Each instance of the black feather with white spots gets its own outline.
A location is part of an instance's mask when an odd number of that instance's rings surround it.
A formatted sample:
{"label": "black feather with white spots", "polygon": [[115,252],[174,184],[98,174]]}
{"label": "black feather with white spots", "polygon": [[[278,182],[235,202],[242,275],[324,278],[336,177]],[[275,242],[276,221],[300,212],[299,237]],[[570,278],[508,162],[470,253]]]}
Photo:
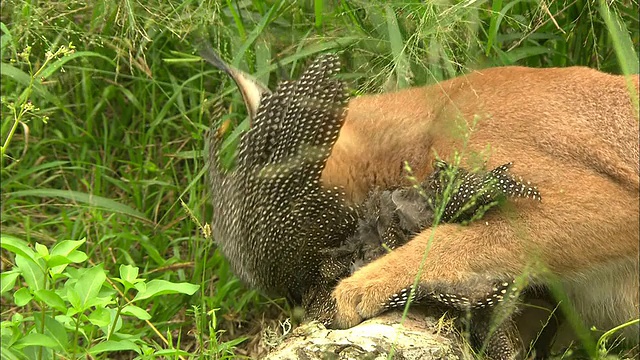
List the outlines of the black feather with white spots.
{"label": "black feather with white spots", "polygon": [[[470,172],[462,168],[450,165],[443,161],[437,161],[434,172],[427,181],[429,189],[432,191],[434,204],[444,203],[443,198],[448,196],[442,218],[442,222],[467,221],[473,218],[484,207],[489,207],[506,197],[531,199],[541,201],[541,196],[537,188],[510,175],[509,170],[513,163],[502,165],[485,174]],[[451,194],[444,194],[449,190]]]}
{"label": "black feather with white spots", "polygon": [[[513,281],[509,282],[496,282],[489,290],[482,293],[475,291],[457,289],[454,291],[448,290],[445,292],[440,288],[436,286],[430,289],[420,285],[412,293],[413,285],[405,288],[393,295],[385,302],[384,306],[388,309],[404,307],[409,300],[409,294],[411,294],[411,303],[431,303],[435,302],[460,311],[480,310],[494,307],[507,300],[517,301],[521,291]],[[468,286],[469,290],[477,286]],[[464,289],[465,285],[460,287]]]}
{"label": "black feather with white spots", "polygon": [[325,189],[320,186],[320,176],[341,128],[346,112],[347,95],[343,83],[332,77],[340,70],[337,56],[327,55],[319,58],[306,70],[298,81],[283,82],[276,91],[263,97],[252,126],[240,139],[236,168],[226,172],[218,162],[219,139],[215,132],[211,131],[209,155],[214,216],[212,224],[213,237],[236,274],[249,285],[272,295],[285,296],[295,303],[299,303],[312,284],[317,283],[318,265],[317,252],[324,248],[335,247],[356,229],[353,210],[345,205],[340,189]]}

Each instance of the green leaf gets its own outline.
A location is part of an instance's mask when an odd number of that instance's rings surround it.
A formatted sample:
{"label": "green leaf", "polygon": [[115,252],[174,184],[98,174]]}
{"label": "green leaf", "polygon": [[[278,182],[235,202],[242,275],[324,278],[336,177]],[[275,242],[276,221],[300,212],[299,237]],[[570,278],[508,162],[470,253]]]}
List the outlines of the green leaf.
{"label": "green leaf", "polygon": [[506,65],[514,64],[523,59],[540,55],[545,54],[549,54],[553,52],[553,50],[540,46],[524,46],[512,50],[506,53],[503,53],[496,51],[503,60]]}
{"label": "green leaf", "polygon": [[49,316],[45,316],[45,334],[46,334],[53,338],[61,349],[65,349],[68,347],[69,343],[67,332],[63,325],[59,322],[53,318]]}
{"label": "green leaf", "polygon": [[55,275],[60,274],[64,271],[69,263],[80,263],[85,261],[89,257],[83,252],[74,250],[67,255],[51,255],[47,263],[50,269],[50,273]]}
{"label": "green leaf", "polygon": [[99,307],[90,314],[88,318],[91,323],[99,327],[104,327],[108,325],[111,321],[111,317],[110,312],[106,309],[102,307]]}
{"label": "green leaf", "polygon": [[87,309],[86,304],[91,300],[97,297],[100,290],[106,279],[106,275],[102,264],[88,269],[86,269],[76,283],[74,287],[76,291],[80,296],[80,304],[82,311]]}
{"label": "green leaf", "polygon": [[3,233],[0,237],[0,246],[5,249],[17,255],[20,255],[26,258],[28,258],[35,262],[36,261],[36,253],[29,247],[27,242],[23,240],[10,235],[4,235]]}
{"label": "green leaf", "polygon": [[75,319],[72,317],[65,315],[55,315],[55,320],[62,324],[65,329],[73,331],[75,330]]}
{"label": "green leaf", "polygon": [[88,309],[88,308],[99,307],[105,307],[114,303],[115,303],[115,301],[112,296],[104,296],[102,297],[97,297],[91,298],[85,303],[84,307]]}
{"label": "green leaf", "polygon": [[121,265],[119,268],[120,278],[123,280],[127,281],[132,284],[134,283],[138,276],[139,272],[139,268],[129,265]]}
{"label": "green leaf", "polygon": [[262,41],[257,42],[255,46],[256,64],[256,74],[259,81],[263,84],[268,84],[270,72],[267,70],[273,57],[270,46],[269,47],[269,42],[263,39]]}
{"label": "green leaf", "polygon": [[497,36],[500,23],[504,14],[500,11],[502,8],[502,1],[498,0],[492,1],[492,7],[490,23],[488,32],[486,48],[485,55],[488,56]]}
{"label": "green leaf", "polygon": [[119,269],[120,278],[113,279],[123,284],[125,288],[125,292],[134,287],[136,283],[144,282],[144,279],[138,279],[139,270],[138,267],[134,267],[129,265],[121,265]]}
{"label": "green leaf", "polygon": [[44,261],[41,259],[34,261],[33,259],[25,257],[21,255],[16,254],[15,259],[15,264],[19,269],[28,286],[32,291],[36,291],[44,288],[45,280],[44,266],[38,264]]}
{"label": "green leaf", "polygon": [[50,269],[53,268],[65,268],[67,264],[71,263],[71,261],[68,257],[60,255],[51,255],[47,261],[47,265]]}
{"label": "green leaf", "polygon": [[57,310],[62,312],[66,312],[67,306],[65,302],[54,290],[41,289],[34,292],[35,297],[37,300],[42,301],[49,306]]}
{"label": "green leaf", "polygon": [[24,316],[20,313],[13,313],[11,317],[11,321],[12,323],[17,325],[22,323],[24,320]]}
{"label": "green leaf", "polygon": [[151,317],[149,313],[143,309],[137,306],[131,305],[129,305],[124,307],[121,311],[122,314],[127,315],[133,316],[141,320],[147,320],[151,319]]}
{"label": "green leaf", "polygon": [[[611,36],[611,40],[621,68],[625,75],[637,74],[639,61],[636,51],[637,47],[633,42],[630,36],[630,31],[626,27],[624,22],[617,11],[615,7],[611,6],[605,0],[599,0],[600,5],[599,10],[602,17]],[[630,90],[634,91],[635,87],[631,86]],[[633,97],[637,102],[637,94]]]}
{"label": "green leaf", "polygon": [[55,341],[57,345],[56,347],[62,349],[66,349],[69,343],[67,332],[65,328],[60,322],[53,318],[47,315],[44,316],[44,318],[40,315],[34,316],[35,326],[36,329],[44,329],[43,333],[48,336]]}
{"label": "green leaf", "polygon": [[7,272],[3,272],[0,276],[0,287],[1,289],[0,294],[3,294],[8,291],[14,288],[16,280],[20,274],[20,272],[16,270],[14,270]]}
{"label": "green leaf", "polygon": [[113,200],[103,197],[91,194],[84,193],[76,191],[56,189],[33,189],[31,190],[25,190],[6,193],[6,197],[25,197],[29,196],[44,197],[58,197],[67,199],[74,202],[83,203],[91,207],[94,207],[129,216],[148,223],[152,223],[152,221],[146,218],[144,214],[128,206],[119,203]]}
{"label": "green leaf", "polygon": [[[177,356],[183,356],[188,357],[192,354],[183,350],[177,349],[161,349],[159,350],[158,350],[153,353],[154,357],[165,358],[174,358]],[[221,354],[225,352],[217,352]],[[219,347],[218,346],[217,350],[221,348]]]}
{"label": "green leaf", "polygon": [[48,348],[57,349],[61,349],[59,343],[49,336],[44,334],[36,333],[30,333],[25,336],[14,344],[13,347],[17,349],[21,349],[28,346],[43,346]]}
{"label": "green leaf", "polygon": [[143,247],[146,252],[147,256],[155,261],[159,265],[164,267],[166,260],[162,254],[160,254],[155,244],[150,241],[148,237],[142,235],[138,240],[138,244]]}
{"label": "green leaf", "polygon": [[191,295],[200,288],[198,285],[187,283],[173,283],[168,281],[156,279],[148,282],[144,291],[140,291],[134,298],[132,301],[135,301],[149,298],[161,295],[170,294],[180,293],[184,294]]}
{"label": "green leaf", "polygon": [[[80,295],[76,290],[74,286],[66,286],[67,294],[67,300],[70,302],[72,306],[75,311],[74,313],[84,311],[84,308],[82,306],[82,299]],[[67,313],[67,315],[72,315],[68,313]]]}
{"label": "green leaf", "polygon": [[122,351],[129,350],[134,351],[139,354],[141,354],[140,347],[131,341],[127,340],[122,340],[118,341],[112,340],[108,340],[98,344],[94,346],[89,349],[89,354],[94,355],[104,352],[109,352]]}
{"label": "green leaf", "polygon": [[43,257],[47,257],[49,254],[47,247],[39,243],[36,243],[35,245],[35,249],[37,253]]}
{"label": "green leaf", "polygon": [[388,4],[385,7],[387,27],[391,48],[394,58],[394,67],[396,72],[397,82],[397,86],[401,89],[406,88],[410,85],[411,73],[409,62],[405,53],[405,46],[401,32],[395,12]]}
{"label": "green leaf", "polygon": [[139,293],[141,292],[145,292],[147,287],[147,283],[145,282],[138,282],[140,283],[136,283],[134,287],[135,287],[136,291],[137,289]]}
{"label": "green leaf", "polygon": [[0,23],[0,31],[1,29],[3,34],[0,38],[0,58],[4,58],[4,52],[5,50],[8,46],[7,45],[12,43],[13,39],[11,33],[5,23],[1,22]]}
{"label": "green leaf", "polygon": [[4,342],[2,342],[2,347],[0,351],[1,357],[2,355],[2,360],[29,360],[29,359],[24,353],[24,351],[15,349],[11,347],[4,347],[6,346]]}
{"label": "green leaf", "polygon": [[51,250],[51,255],[61,255],[66,257],[72,252],[77,249],[86,242],[86,238],[76,241],[72,240],[67,240],[61,241],[56,243]]}
{"label": "green leaf", "polygon": [[15,292],[14,295],[14,301],[17,306],[24,306],[29,303],[32,299],[33,298],[31,294],[27,288],[21,288]]}
{"label": "green leaf", "polygon": [[85,261],[89,258],[88,257],[85,252],[84,252],[76,250],[73,251],[67,255],[67,258],[71,260],[74,263],[80,263]]}
{"label": "green leaf", "polygon": [[232,65],[238,68],[242,58],[246,55],[246,53],[249,48],[260,35],[271,20],[273,14],[279,10],[282,6],[284,2],[280,1],[276,1],[274,5],[270,9],[262,18],[258,24],[254,27],[248,36],[246,40],[240,47],[233,57]]}
{"label": "green leaf", "polygon": [[29,167],[28,169],[24,168],[19,172],[3,180],[3,185],[9,184],[17,182],[20,183],[33,176],[38,176],[46,170],[55,169],[55,170],[64,168],[68,170],[72,170],[74,168],[67,166],[69,161],[51,161],[35,166]]}
{"label": "green leaf", "polygon": [[321,32],[323,23],[324,1],[322,0],[314,0],[314,4],[315,26],[317,30]]}
{"label": "green leaf", "polygon": [[47,78],[57,71],[66,63],[74,59],[81,57],[98,57],[103,59],[113,65],[113,61],[107,57],[98,53],[93,52],[89,51],[80,51],[64,56],[50,64],[48,67],[41,72],[40,76],[45,79]]}
{"label": "green leaf", "polygon": [[[57,105],[61,102],[46,89],[42,84],[36,81],[32,81],[31,76],[23,71],[9,64],[5,63],[0,63],[0,75],[8,77],[27,88],[31,86],[36,94],[43,98],[47,101]],[[23,92],[23,96],[25,96]]]}

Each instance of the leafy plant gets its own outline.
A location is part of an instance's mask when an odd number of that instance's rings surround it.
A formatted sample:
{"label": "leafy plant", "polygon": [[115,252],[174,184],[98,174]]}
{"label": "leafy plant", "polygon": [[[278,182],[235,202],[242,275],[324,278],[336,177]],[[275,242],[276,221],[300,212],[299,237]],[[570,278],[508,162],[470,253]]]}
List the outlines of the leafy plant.
{"label": "leafy plant", "polygon": [[19,289],[13,293],[14,305],[23,309],[15,313],[12,319],[1,322],[3,355],[15,359],[50,359],[58,355],[68,358],[89,356],[94,357],[104,353],[118,351],[133,351],[142,355],[142,347],[147,344],[137,336],[123,331],[123,317],[132,317],[142,320],[151,320],[151,315],[139,305],[150,299],[169,294],[183,294],[192,295],[200,287],[187,283],[177,283],[156,279],[148,281],[139,277],[139,268],[128,265],[119,265],[119,277],[109,278],[102,264],[96,266],[75,268],[69,264],[81,264],[88,260],[86,253],[78,249],[85,243],[85,239],[76,241],[66,240],[58,242],[50,249],[39,243],[35,243],[35,250],[30,248],[26,242],[16,237],[2,235],[2,248],[14,254],[15,265],[11,271],[1,273],[2,294],[9,292],[18,284]]}
{"label": "leafy plant", "polygon": [[[26,46],[10,63],[0,62],[0,73],[14,81],[18,87],[14,89],[13,96],[7,96],[3,91],[2,104],[12,114],[6,121],[3,117],[2,128],[3,141],[0,147],[0,160],[4,166],[8,148],[19,126],[23,126],[25,134],[25,152],[28,133],[28,121],[34,118],[40,118],[45,125],[50,118],[44,112],[31,101],[34,94],[45,101],[50,102],[67,111],[59,99],[49,92],[44,84],[69,61],[79,57],[102,56],[96,53],[87,51],[75,52],[75,46],[71,43],[67,46],[63,45],[58,47],[55,51],[47,51],[43,62],[36,68],[31,59],[32,46]],[[0,23],[0,29],[3,33],[2,40],[0,44],[0,54],[4,54],[7,48],[13,44],[13,38],[10,31],[4,23]],[[27,72],[13,65],[22,65],[27,68]]]}

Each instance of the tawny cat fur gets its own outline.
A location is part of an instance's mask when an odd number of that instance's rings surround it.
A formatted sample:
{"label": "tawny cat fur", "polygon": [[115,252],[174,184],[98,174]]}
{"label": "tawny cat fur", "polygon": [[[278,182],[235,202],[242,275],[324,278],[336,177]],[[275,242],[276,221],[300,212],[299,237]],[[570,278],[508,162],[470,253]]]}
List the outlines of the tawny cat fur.
{"label": "tawny cat fur", "polygon": [[[472,168],[486,160],[486,169],[513,161],[513,172],[537,185],[543,196],[543,203],[517,202],[511,211],[497,211],[470,225],[444,224],[424,231],[406,245],[371,263],[340,283],[333,293],[339,309],[334,323],[342,327],[352,326],[381,312],[386,298],[415,281],[425,251],[430,247],[420,278],[421,283],[460,283],[473,277],[506,278],[517,276],[534,264],[531,281],[543,283],[547,276],[540,269],[542,265],[559,278],[572,303],[586,324],[605,330],[639,316],[638,278],[639,236],[639,160],[638,113],[626,80],[638,92],[638,76],[627,79],[583,67],[536,69],[517,67],[503,67],[477,71],[439,84],[392,93],[355,98],[349,103],[347,119],[323,174],[324,185],[344,187],[351,201],[360,202],[375,185],[385,187],[404,183],[403,161],[408,161],[419,179],[430,173],[435,156],[452,161],[455,151],[464,153],[461,166]],[[638,326],[627,329],[637,343]],[[470,135],[465,146],[465,133]]]}

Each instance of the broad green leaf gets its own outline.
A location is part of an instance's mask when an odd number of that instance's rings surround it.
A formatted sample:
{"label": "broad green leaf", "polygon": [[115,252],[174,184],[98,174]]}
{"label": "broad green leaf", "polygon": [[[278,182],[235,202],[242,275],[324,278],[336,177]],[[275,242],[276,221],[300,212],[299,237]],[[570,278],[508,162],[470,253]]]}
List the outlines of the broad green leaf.
{"label": "broad green leaf", "polygon": [[[81,311],[84,311],[84,308],[82,306],[82,298],[80,294],[79,294],[74,286],[65,286],[67,291],[67,299],[75,310],[74,314]],[[67,315],[72,315],[68,313],[67,313]]]}
{"label": "broad green leaf", "polygon": [[50,316],[45,316],[45,334],[49,335],[58,345],[61,349],[66,349],[69,344],[68,336],[66,330],[62,324]]}
{"label": "broad green leaf", "polygon": [[51,251],[51,255],[57,255],[68,256],[72,251],[77,250],[80,246],[86,242],[86,238],[76,241],[70,240],[66,240],[56,243],[53,247]]}
{"label": "broad green leaf", "polygon": [[142,292],[146,292],[147,284],[146,282],[139,282],[134,285],[135,289],[140,293]]}
{"label": "broad green leaf", "polygon": [[84,252],[73,250],[67,255],[51,255],[47,263],[50,268],[50,274],[61,274],[67,267],[68,263],[80,263],[86,261],[88,257]]}
{"label": "broad green leaf", "polygon": [[102,264],[88,269],[86,269],[76,283],[74,287],[76,291],[80,296],[81,300],[80,304],[83,310],[87,309],[86,304],[91,300],[97,297],[100,290],[106,279],[106,275]]}
{"label": "broad green leaf", "polygon": [[100,307],[105,307],[107,306],[115,303],[115,301],[112,296],[103,296],[101,297],[96,297],[88,299],[84,306],[85,308]]}
{"label": "broad green leaf", "polygon": [[36,243],[35,245],[35,249],[37,253],[43,257],[47,257],[49,254],[47,247],[39,243]]}
{"label": "broad green leaf", "polygon": [[21,288],[15,292],[14,295],[14,301],[17,306],[24,306],[29,303],[32,299],[33,298],[31,294],[27,288]]}
{"label": "broad green leaf", "polygon": [[120,278],[123,280],[127,281],[133,285],[138,276],[139,272],[139,268],[129,265],[121,265],[119,268]]}
{"label": "broad green leaf", "polygon": [[125,288],[125,292],[134,287],[136,283],[144,282],[144,279],[138,279],[139,270],[138,267],[134,267],[129,265],[121,265],[119,269],[120,278],[115,278],[114,280],[119,282],[123,284]]}
{"label": "broad green leaf", "polygon": [[10,347],[18,340],[23,336],[22,332],[20,329],[20,323],[14,323],[11,321],[3,321],[0,330],[0,343],[3,347]]}
{"label": "broad green leaf", "polygon": [[75,319],[72,317],[65,315],[55,315],[55,320],[62,324],[64,328],[68,331],[75,331]]}
{"label": "broad green leaf", "polygon": [[88,257],[85,252],[75,250],[70,253],[66,256],[74,263],[80,263],[85,261],[89,258]]}
{"label": "broad green leaf", "polygon": [[42,301],[49,306],[57,310],[62,312],[66,312],[67,306],[63,299],[54,291],[45,289],[41,289],[34,292],[35,298],[40,301]]}
{"label": "broad green leaf", "polygon": [[35,262],[36,260],[36,253],[29,247],[27,242],[23,240],[10,235],[6,235],[2,234],[0,237],[0,246],[5,249],[17,255],[20,255],[26,258],[28,258]]}
{"label": "broad green leaf", "polygon": [[139,354],[141,354],[140,347],[131,341],[127,340],[122,340],[118,341],[112,340],[108,340],[98,344],[94,346],[89,349],[89,354],[94,355],[104,352],[108,352],[121,351],[129,350],[134,351]]}
{"label": "broad green leaf", "polygon": [[198,285],[187,283],[174,283],[164,280],[155,279],[148,282],[145,290],[140,292],[136,295],[132,301],[135,301],[149,298],[161,295],[170,294],[182,293],[183,294],[191,295],[200,288]]}
{"label": "broad green leaf", "polygon": [[147,320],[151,319],[151,317],[149,313],[143,309],[139,307],[133,305],[129,305],[124,307],[121,311],[122,314],[134,316],[139,319],[143,320]]}
{"label": "broad green leaf", "polygon": [[111,320],[111,315],[109,311],[107,309],[103,308],[96,308],[89,316],[88,318],[91,323],[99,327],[104,327],[110,324]]}
{"label": "broad green leaf", "polygon": [[15,324],[21,324],[24,320],[24,316],[20,313],[14,313],[11,318],[11,322]]}
{"label": "broad green leaf", "polygon": [[34,261],[30,258],[25,257],[21,255],[16,254],[15,259],[15,264],[19,269],[28,286],[32,291],[36,291],[44,288],[45,281],[44,264],[40,265],[43,261],[42,259],[38,259]]}
{"label": "broad green leaf", "polygon": [[50,269],[60,267],[64,268],[67,264],[71,263],[71,261],[68,257],[61,255],[52,255],[48,258],[47,263],[47,265]]}
{"label": "broad green leaf", "polygon": [[36,333],[30,333],[25,336],[14,344],[13,347],[17,349],[21,349],[28,346],[43,346],[49,348],[56,349],[60,349],[58,342],[49,336],[44,334]]}
{"label": "broad green leaf", "polygon": [[14,270],[7,272],[3,272],[0,277],[0,287],[1,289],[0,294],[3,294],[8,291],[14,288],[16,280],[20,274],[20,272],[16,270]]}
{"label": "broad green leaf", "polygon": [[6,347],[6,345],[3,341],[1,345],[2,345],[0,353],[2,357],[3,360],[29,360],[29,359],[24,353],[22,350],[15,349],[11,347]]}

